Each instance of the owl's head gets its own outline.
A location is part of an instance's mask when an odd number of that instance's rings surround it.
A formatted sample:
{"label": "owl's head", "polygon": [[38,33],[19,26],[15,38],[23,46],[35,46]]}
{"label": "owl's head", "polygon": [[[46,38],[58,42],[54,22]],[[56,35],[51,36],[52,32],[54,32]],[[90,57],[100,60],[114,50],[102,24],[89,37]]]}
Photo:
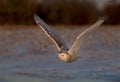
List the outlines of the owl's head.
{"label": "owl's head", "polygon": [[60,53],[59,52],[58,57],[61,61],[68,62],[70,61],[70,57],[68,53],[66,52],[62,53]]}

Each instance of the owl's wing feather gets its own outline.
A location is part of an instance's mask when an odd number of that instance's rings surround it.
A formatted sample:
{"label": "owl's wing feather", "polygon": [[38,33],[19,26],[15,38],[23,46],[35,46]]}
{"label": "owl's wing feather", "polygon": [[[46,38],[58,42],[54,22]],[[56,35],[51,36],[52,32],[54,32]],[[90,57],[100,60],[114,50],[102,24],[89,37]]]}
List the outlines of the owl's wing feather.
{"label": "owl's wing feather", "polygon": [[74,42],[69,51],[69,53],[76,53],[80,50],[79,49],[86,40],[87,38],[90,34],[91,33],[103,23],[105,19],[103,18],[100,19],[94,24],[90,27],[77,36],[76,40]]}
{"label": "owl's wing feather", "polygon": [[37,24],[45,33],[55,44],[57,47],[58,51],[68,51],[68,48],[64,41],[58,33],[57,33],[51,28],[41,19],[39,19],[41,18],[36,15],[34,15],[34,19]]}

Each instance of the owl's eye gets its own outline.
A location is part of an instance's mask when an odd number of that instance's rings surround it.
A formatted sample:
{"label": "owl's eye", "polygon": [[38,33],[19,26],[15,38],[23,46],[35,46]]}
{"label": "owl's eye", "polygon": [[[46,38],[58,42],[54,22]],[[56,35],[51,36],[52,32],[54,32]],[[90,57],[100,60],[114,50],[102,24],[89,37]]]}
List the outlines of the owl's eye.
{"label": "owl's eye", "polygon": [[60,55],[63,56],[65,55]]}

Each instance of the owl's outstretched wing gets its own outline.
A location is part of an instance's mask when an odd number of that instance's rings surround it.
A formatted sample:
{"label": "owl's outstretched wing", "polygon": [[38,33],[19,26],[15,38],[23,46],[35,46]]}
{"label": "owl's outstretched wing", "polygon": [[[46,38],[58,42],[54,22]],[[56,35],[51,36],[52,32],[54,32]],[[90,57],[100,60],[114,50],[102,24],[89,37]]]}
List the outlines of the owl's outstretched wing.
{"label": "owl's outstretched wing", "polygon": [[41,18],[36,15],[34,15],[34,19],[37,24],[45,33],[55,44],[57,47],[58,51],[68,51],[68,48],[64,41],[58,33],[57,33],[51,28],[41,19],[39,19]]}
{"label": "owl's outstretched wing", "polygon": [[97,28],[104,22],[105,18],[102,18],[100,19],[94,24],[90,27],[77,36],[76,40],[74,42],[69,51],[69,53],[76,53],[80,50],[79,49],[85,41],[90,34],[91,33]]}

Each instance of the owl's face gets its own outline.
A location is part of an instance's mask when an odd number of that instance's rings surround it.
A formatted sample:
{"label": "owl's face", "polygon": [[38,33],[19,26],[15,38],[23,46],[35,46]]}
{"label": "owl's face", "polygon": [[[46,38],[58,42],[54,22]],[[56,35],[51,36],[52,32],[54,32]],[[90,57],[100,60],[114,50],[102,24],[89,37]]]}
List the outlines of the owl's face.
{"label": "owl's face", "polygon": [[60,53],[59,52],[58,57],[61,61],[68,62],[69,62],[69,57],[68,53]]}
{"label": "owl's face", "polygon": [[77,53],[72,54],[72,55],[67,52],[62,52],[64,53],[59,53],[58,56],[59,59],[64,62],[70,63],[76,61],[78,58],[79,57]]}

